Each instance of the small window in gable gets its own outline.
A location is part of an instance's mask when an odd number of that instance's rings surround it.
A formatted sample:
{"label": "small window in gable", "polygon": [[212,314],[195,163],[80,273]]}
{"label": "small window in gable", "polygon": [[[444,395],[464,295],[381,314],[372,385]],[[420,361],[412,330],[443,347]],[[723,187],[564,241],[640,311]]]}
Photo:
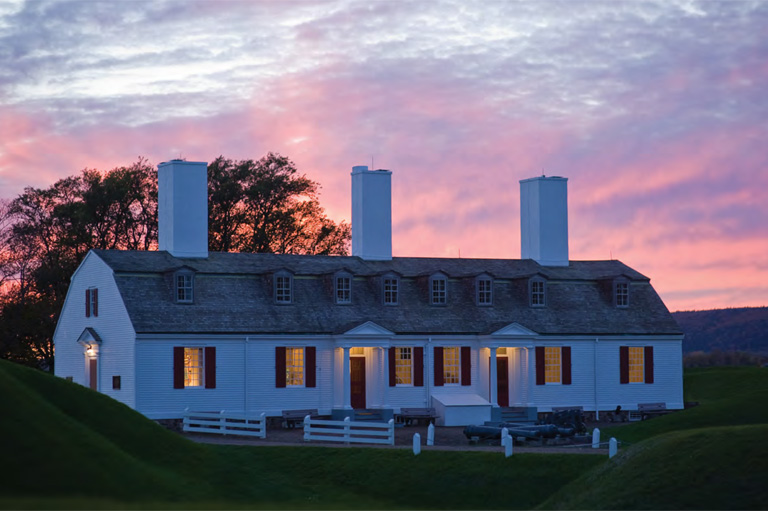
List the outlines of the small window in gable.
{"label": "small window in gable", "polygon": [[274,292],[275,302],[279,304],[288,304],[292,303],[292,284],[293,278],[288,272],[275,274],[274,283]]}
{"label": "small window in gable", "polygon": [[625,280],[617,280],[614,284],[614,302],[617,307],[621,308],[625,308],[629,306],[629,282]]}
{"label": "small window in gable", "polygon": [[441,275],[437,275],[430,278],[430,289],[431,303],[434,305],[445,305],[447,302],[447,279]]}
{"label": "small window in gable", "polygon": [[530,304],[533,307],[542,307],[546,306],[546,280],[539,278],[535,278],[530,280],[529,284]]}
{"label": "small window in gable", "polygon": [[383,289],[384,305],[397,305],[399,298],[399,279],[394,276],[386,276],[383,280]]}
{"label": "small window in gable", "polygon": [[193,273],[185,271],[176,273],[174,278],[175,282],[176,303],[193,303],[194,295],[193,291],[194,275]]}
{"label": "small window in gable", "polygon": [[476,278],[476,301],[477,305],[493,305],[493,281],[490,277],[484,276]]}
{"label": "small window in gable", "polygon": [[90,288],[85,290],[85,317],[98,317],[98,288]]}
{"label": "small window in gable", "polygon": [[346,274],[336,275],[335,282],[335,299],[337,304],[349,304],[352,302],[351,297],[351,287],[352,277]]}

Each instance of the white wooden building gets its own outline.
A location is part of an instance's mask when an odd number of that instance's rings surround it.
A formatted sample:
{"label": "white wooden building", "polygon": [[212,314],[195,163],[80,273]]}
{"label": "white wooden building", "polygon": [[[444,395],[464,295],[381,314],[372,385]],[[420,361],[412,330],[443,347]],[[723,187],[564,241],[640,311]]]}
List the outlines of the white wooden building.
{"label": "white wooden building", "polygon": [[542,177],[521,181],[522,259],[479,259],[391,257],[391,172],[354,167],[352,174],[352,256],[208,253],[206,164],[176,160],[159,165],[159,250],[150,252],[92,250],[74,274],[55,335],[55,373],[102,392],[155,419],[180,418],[187,407],[197,411],[229,410],[277,416],[284,410],[317,408],[320,414],[344,417],[358,409],[377,410],[386,418],[406,407],[435,407],[439,425],[479,424],[499,417],[502,410],[516,406],[531,413],[551,411],[553,407],[580,406],[586,411],[633,410],[641,403],[665,403],[668,409],[683,409],[681,330],[646,277],[618,261],[569,261],[568,252],[566,178]]}

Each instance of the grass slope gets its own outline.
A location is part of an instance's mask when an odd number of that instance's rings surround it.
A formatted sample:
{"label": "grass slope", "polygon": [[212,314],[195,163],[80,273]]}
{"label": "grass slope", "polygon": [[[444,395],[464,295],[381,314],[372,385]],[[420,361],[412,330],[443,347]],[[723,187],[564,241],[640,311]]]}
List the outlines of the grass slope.
{"label": "grass slope", "polygon": [[426,451],[416,458],[409,450],[308,447],[250,447],[198,445],[166,430],[114,400],[81,386],[0,360],[0,436],[5,464],[0,467],[0,508],[162,508],[361,509],[525,509],[534,507],[557,489],[606,461],[602,455],[517,455],[506,460],[501,453],[477,453]]}

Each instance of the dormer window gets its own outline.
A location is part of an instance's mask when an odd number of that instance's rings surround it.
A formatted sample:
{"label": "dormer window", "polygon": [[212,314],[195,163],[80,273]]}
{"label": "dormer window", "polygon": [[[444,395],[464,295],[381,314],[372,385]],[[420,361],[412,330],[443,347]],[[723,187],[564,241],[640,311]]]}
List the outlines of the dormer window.
{"label": "dormer window", "polygon": [[430,278],[430,289],[431,303],[434,305],[445,305],[447,302],[447,279],[442,275],[436,275]]}
{"label": "dormer window", "polygon": [[293,276],[286,272],[275,274],[274,285],[274,292],[275,302],[279,304],[288,304],[292,303],[292,286]]}
{"label": "dormer window", "polygon": [[535,278],[530,280],[529,287],[530,303],[531,307],[546,307],[546,281],[541,278]]}
{"label": "dormer window", "polygon": [[399,299],[398,295],[399,285],[399,279],[394,276],[388,276],[383,279],[383,287],[384,305],[397,305]]}
{"label": "dormer window", "polygon": [[182,272],[177,272],[174,277],[175,283],[175,295],[177,303],[193,303],[194,295],[193,291],[194,275],[192,272],[184,271]]}
{"label": "dormer window", "polygon": [[616,307],[625,308],[629,306],[629,282],[623,280],[619,280],[614,283],[614,300]]}
{"label": "dormer window", "polygon": [[493,305],[493,281],[490,277],[484,276],[476,278],[476,303],[481,306],[486,305],[484,306]]}
{"label": "dormer window", "polygon": [[335,277],[335,300],[337,304],[351,304],[351,283],[352,279],[350,275],[344,274],[340,274]]}

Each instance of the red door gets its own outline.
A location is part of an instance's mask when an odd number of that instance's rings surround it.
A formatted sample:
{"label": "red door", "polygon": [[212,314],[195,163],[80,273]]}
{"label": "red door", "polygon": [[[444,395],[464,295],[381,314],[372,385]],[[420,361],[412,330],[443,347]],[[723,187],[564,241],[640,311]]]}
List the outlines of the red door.
{"label": "red door", "polygon": [[351,405],[353,409],[366,409],[366,391],[365,368],[365,357],[350,357],[351,383]]}
{"label": "red door", "polygon": [[89,384],[90,388],[94,390],[98,390],[98,359],[92,357],[89,361]]}
{"label": "red door", "polygon": [[499,357],[497,360],[497,396],[499,407],[509,407],[509,382],[508,361],[508,357]]}

